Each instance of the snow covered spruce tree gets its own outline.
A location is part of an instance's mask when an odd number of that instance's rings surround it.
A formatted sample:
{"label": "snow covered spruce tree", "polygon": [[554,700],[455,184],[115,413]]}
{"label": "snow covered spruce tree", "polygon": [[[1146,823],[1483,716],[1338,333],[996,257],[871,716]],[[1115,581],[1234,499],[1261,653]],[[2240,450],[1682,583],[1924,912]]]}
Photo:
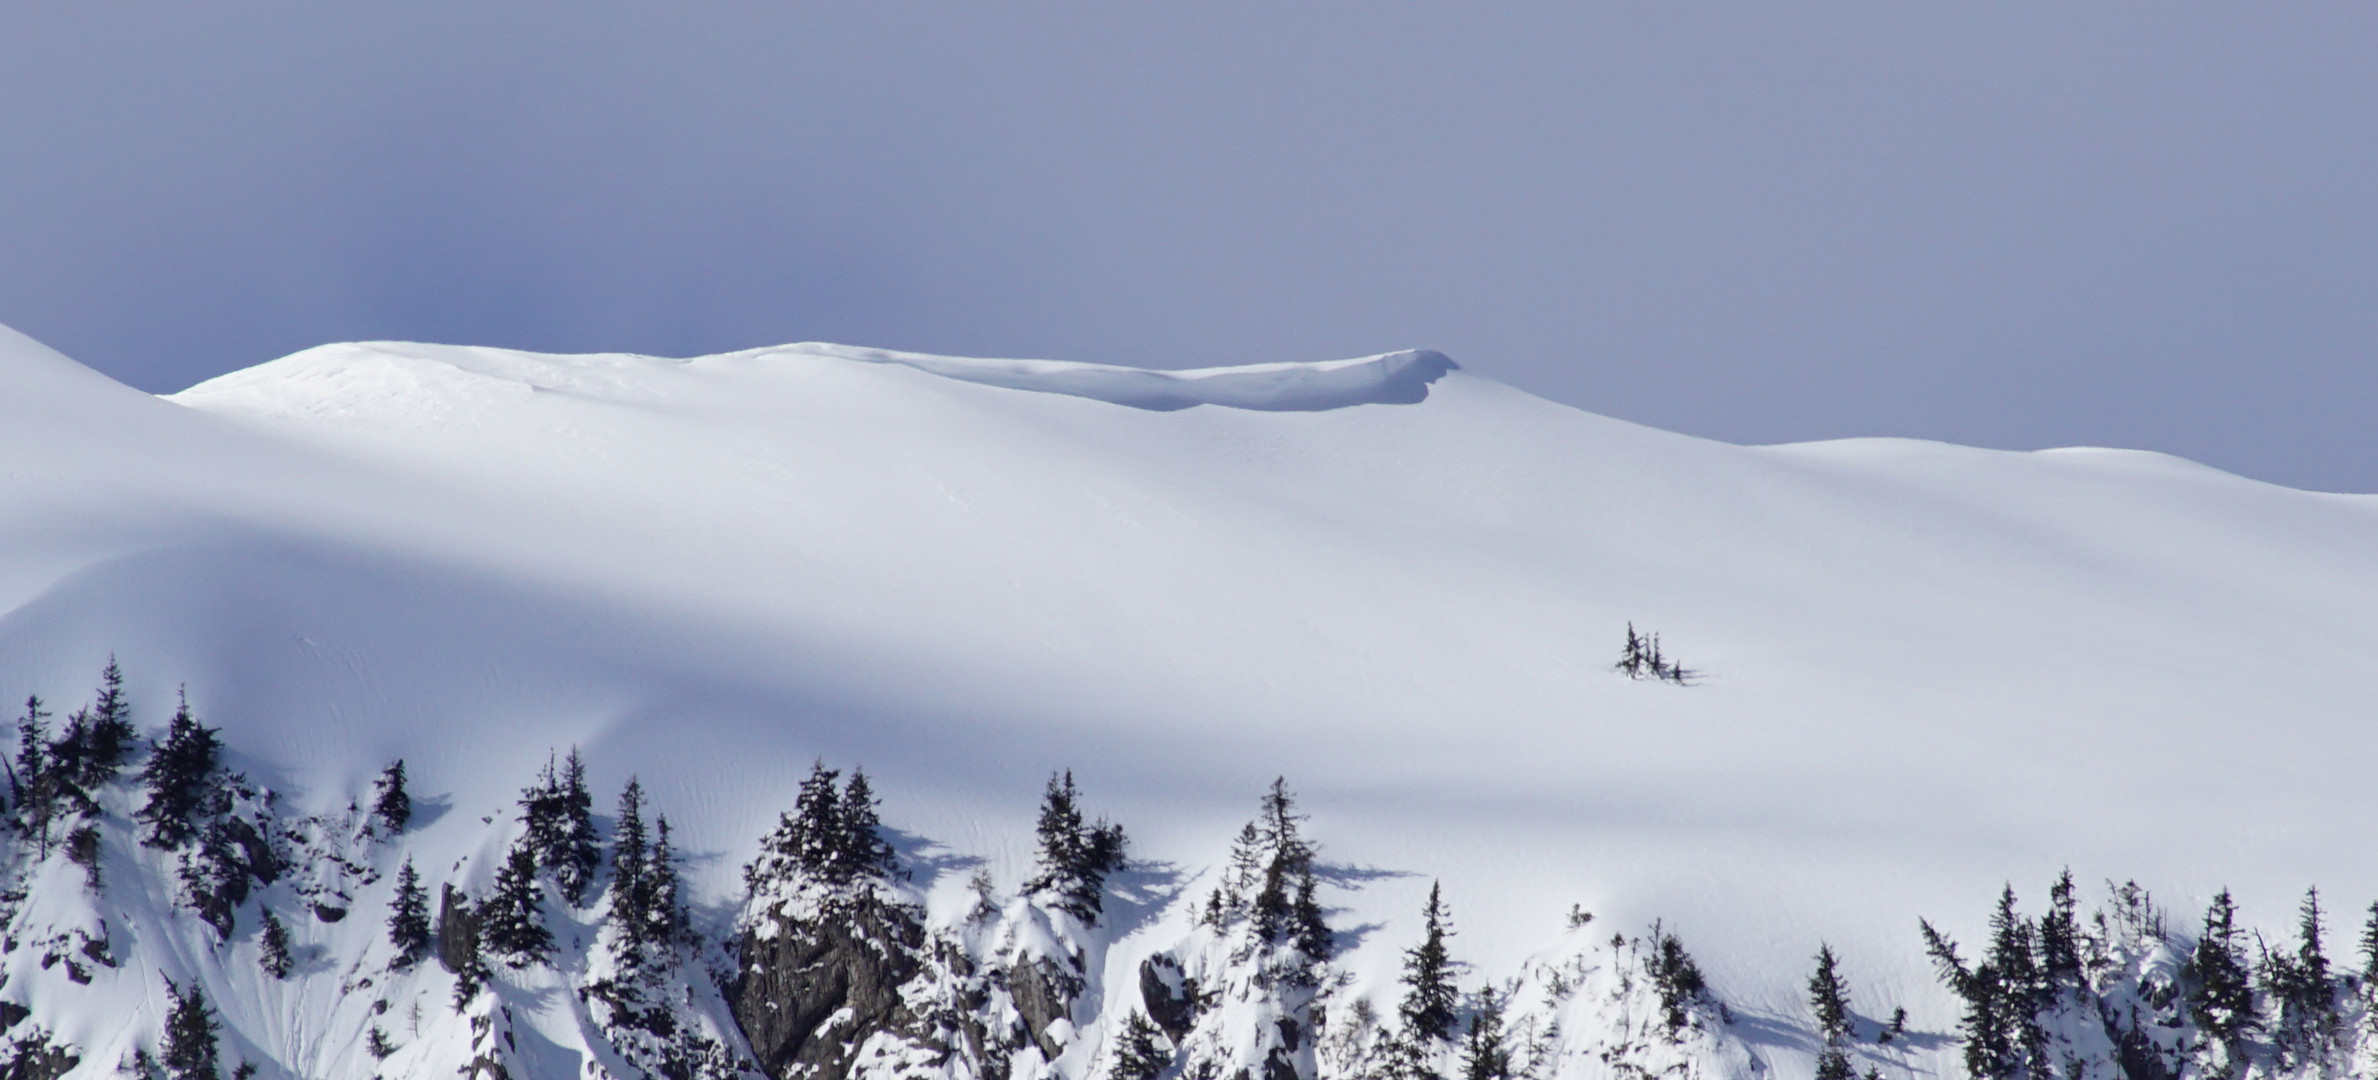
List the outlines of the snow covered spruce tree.
{"label": "snow covered spruce tree", "polygon": [[1815,956],[1816,967],[1808,983],[1811,1012],[1824,1043],[1818,1062],[1817,1080],[1851,1080],[1855,1072],[1845,1050],[1852,1034],[1848,987],[1838,970],[1837,960],[1828,944],[1820,943],[1820,952]]}
{"label": "snow covered spruce tree", "polygon": [[1220,882],[1201,908],[1197,933],[1170,951],[1151,957],[1142,969],[1142,990],[1152,1015],[1171,1034],[1177,1030],[1184,1075],[1210,1075],[1226,1080],[1259,1077],[1269,1080],[1308,1080],[1316,1074],[1314,1002],[1326,984],[1325,969],[1335,945],[1317,898],[1316,849],[1301,833],[1304,820],[1284,779],[1276,779],[1260,802],[1257,816],[1240,834]]}
{"label": "snow covered spruce tree", "polygon": [[2049,994],[2068,994],[2086,989],[2086,979],[2081,951],[2084,944],[2077,914],[2077,900],[2071,872],[2067,867],[2050,887],[2050,910],[2039,919],[2036,934],[2039,953],[2039,973],[2045,989]]}
{"label": "snow covered spruce tree", "polygon": [[1333,949],[1330,931],[1323,921],[1315,894],[1314,849],[1301,837],[1300,826],[1306,816],[1295,812],[1293,795],[1286,789],[1284,778],[1278,778],[1263,798],[1257,818],[1243,828],[1233,848],[1224,880],[1209,897],[1204,918],[1217,929],[1245,919],[1265,943],[1292,943],[1309,961],[1327,960]]}
{"label": "snow covered spruce tree", "polygon": [[430,948],[430,922],[427,906],[427,898],[412,860],[407,858],[399,870],[388,926],[388,938],[396,953],[393,966],[401,970],[416,966],[428,956]]}
{"label": "snow covered spruce tree", "polygon": [[495,880],[491,896],[476,909],[481,943],[486,949],[505,958],[512,967],[523,967],[547,961],[554,946],[553,936],[544,923],[543,898],[536,853],[525,840],[512,844]]}
{"label": "snow covered spruce tree", "polygon": [[87,710],[79,711],[68,729],[77,736],[70,740],[76,756],[74,771],[75,779],[85,791],[95,790],[113,780],[128,758],[138,739],[119,666],[112,653],[102,673],[102,682],[93,705]]}
{"label": "snow covered spruce tree", "polygon": [[2255,1002],[2249,972],[2236,921],[2236,907],[2228,889],[2222,889],[2208,907],[2198,941],[2189,962],[2194,985],[2188,1001],[2197,1027],[2210,1041],[2227,1048],[2232,1058],[2244,1055],[2244,1042],[2260,1031],[2261,1021]]}
{"label": "snow covered spruce tree", "polygon": [[11,771],[11,791],[10,806],[17,830],[32,839],[45,858],[51,845],[51,825],[57,819],[62,781],[52,765],[47,720],[51,715],[38,696],[28,696],[25,714],[17,720],[19,746]]}
{"label": "snow covered spruce tree", "polygon": [[1441,893],[1441,883],[1433,883],[1423,914],[1422,940],[1404,952],[1401,982],[1405,990],[1397,1011],[1402,1028],[1391,1050],[1394,1075],[1407,1080],[1437,1075],[1433,1062],[1444,1054],[1458,1019],[1459,991],[1454,978],[1454,964],[1445,940],[1454,934]]}
{"label": "snow covered spruce tree", "polygon": [[1029,890],[1052,898],[1055,906],[1094,926],[1103,912],[1104,883],[1107,875],[1123,868],[1127,840],[1121,827],[1101,820],[1088,824],[1079,807],[1079,795],[1070,769],[1049,779],[1037,825],[1038,865],[1037,875],[1026,885]]}
{"label": "snow covered spruce tree", "polygon": [[643,820],[645,800],[639,780],[631,778],[621,797],[612,843],[612,878],[606,894],[605,931],[622,977],[647,982],[674,964],[674,947],[685,935],[688,918],[679,895],[681,888],[665,815],[658,819],[658,839],[653,839]]}
{"label": "snow covered spruce tree", "polygon": [[71,715],[55,739],[48,737],[47,712],[38,697],[28,697],[26,714],[19,722],[19,751],[14,766],[12,799],[20,826],[46,856],[61,829],[75,818],[100,812],[96,794],[116,778],[138,740],[119,666],[111,655],[94,704]]}
{"label": "snow covered spruce tree", "polygon": [[220,1024],[203,991],[195,985],[184,988],[168,981],[167,986],[172,1005],[168,1014],[160,1056],[167,1076],[173,1080],[220,1080],[219,1050]]}
{"label": "snow covered spruce tree", "polygon": [[1838,961],[1828,944],[1820,943],[1820,950],[1815,959],[1816,967],[1809,980],[1810,1008],[1819,1033],[1828,1044],[1839,1044],[1847,1042],[1852,1033],[1848,986],[1838,971]]}
{"label": "snow covered spruce tree", "polygon": [[670,823],[666,814],[656,814],[655,839],[643,882],[646,895],[644,940],[663,946],[671,946],[689,937],[692,932],[691,917],[682,896],[682,881]]}
{"label": "snow covered spruce tree", "polygon": [[2299,909],[2298,944],[2294,953],[2270,952],[2263,956],[2260,974],[2264,995],[2278,1013],[2271,1030],[2272,1047],[2280,1067],[2297,1067],[2323,1061],[2337,1049],[2342,1031],[2337,999],[2340,988],[2324,951],[2322,917],[2317,888],[2308,890]]}
{"label": "snow covered spruce tree", "polygon": [[1990,923],[1992,942],[1985,960],[1969,969],[1959,956],[1955,943],[1926,922],[1920,923],[1928,946],[1944,981],[1967,1005],[1961,1024],[1968,1073],[1977,1078],[2007,1078],[2039,1075],[2036,1070],[2048,1067],[2044,1031],[2038,1020],[2042,986],[2038,976],[2033,925],[2015,911],[2015,895],[2010,885],[2004,888]]}
{"label": "snow covered spruce tree", "polygon": [[373,826],[391,836],[400,835],[410,822],[412,811],[404,761],[399,758],[385,768],[375,782],[371,819]]}
{"label": "snow covered spruce tree", "polygon": [[287,979],[295,966],[287,927],[268,906],[260,911],[261,929],[259,937],[263,969],[275,979]]}
{"label": "snow covered spruce tree", "polygon": [[1677,935],[1656,921],[1651,934],[1651,950],[1645,966],[1659,997],[1665,1023],[1671,1035],[1679,1034],[1691,1021],[1692,1008],[1707,998],[1707,984],[1702,972]]}
{"label": "snow covered spruce tree", "polygon": [[585,783],[584,762],[574,746],[558,776],[550,759],[535,784],[523,791],[519,801],[526,830],[524,840],[539,867],[552,875],[560,894],[573,907],[581,906],[601,862],[600,846],[592,820],[591,797]]}
{"label": "snow covered spruce tree", "polygon": [[210,789],[220,764],[222,749],[218,731],[199,723],[191,713],[185,691],[162,739],[156,743],[141,776],[148,798],[136,815],[147,827],[144,844],[168,850],[178,849],[196,837],[202,824],[200,817],[210,803]]}

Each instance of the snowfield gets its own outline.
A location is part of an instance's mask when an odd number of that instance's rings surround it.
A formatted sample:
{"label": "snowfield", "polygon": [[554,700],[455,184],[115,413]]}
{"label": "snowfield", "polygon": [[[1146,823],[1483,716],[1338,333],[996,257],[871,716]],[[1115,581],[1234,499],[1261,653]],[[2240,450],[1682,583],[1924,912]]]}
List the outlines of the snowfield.
{"label": "snowfield", "polygon": [[[1895,1045],[1886,1075],[1962,1075],[1949,1033],[1960,1009],[1923,958],[1919,915],[1973,945],[2003,882],[2036,914],[2054,875],[2141,883],[2187,928],[2224,885],[2276,943],[2306,886],[2320,886],[2342,958],[2378,885],[2378,497],[2290,491],[2153,453],[2086,448],[2012,454],[1893,438],[1748,448],[1657,431],[1530,397],[1423,350],[1341,361],[1162,372],[1053,361],[968,360],[805,343],[688,360],[386,343],[327,345],[152,398],[0,327],[0,701],[80,706],[113,653],[144,731],[163,724],[181,687],[241,769],[301,814],[337,816],[401,756],[419,808],[410,848],[431,885],[492,878],[519,793],[554,751],[583,750],[602,812],[632,774],[676,827],[698,918],[732,921],[746,863],[813,761],[866,766],[922,903],[941,921],[963,918],[978,867],[1009,892],[1031,873],[1033,811],[1052,769],[1073,769],[1089,808],[1124,825],[1133,843],[1100,993],[1133,984],[1139,959],[1179,935],[1274,775],[1300,794],[1345,967],[1386,1012],[1430,882],[1442,880],[1469,982],[1530,978],[1660,919],[1687,943],[1751,1047],[1787,1076],[1810,1070],[1805,981],[1820,940],[1841,953],[1858,1013],[1878,1021],[1902,1005],[1925,1040]],[[181,971],[208,971],[253,1053],[301,1076],[334,1067],[340,972],[282,987],[155,918],[170,898],[109,895]],[[143,996],[25,1002],[59,1035],[89,1041],[161,1022],[161,983]],[[1630,622],[1701,676],[1690,687],[1626,679],[1612,669]],[[360,955],[385,918],[368,902],[351,921],[292,928],[326,956]],[[1086,1051],[1059,1064],[1078,1080],[1100,1060]]]}

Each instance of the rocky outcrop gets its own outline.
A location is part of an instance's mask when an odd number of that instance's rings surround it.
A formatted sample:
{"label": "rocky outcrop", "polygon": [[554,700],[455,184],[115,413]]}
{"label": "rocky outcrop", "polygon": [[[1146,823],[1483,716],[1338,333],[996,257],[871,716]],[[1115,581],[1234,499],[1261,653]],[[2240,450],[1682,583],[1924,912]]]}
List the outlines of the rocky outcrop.
{"label": "rocky outcrop", "polygon": [[1018,961],[1008,971],[1008,984],[1017,1012],[1023,1019],[1029,1037],[1047,1059],[1053,1062],[1064,1050],[1052,1028],[1058,1020],[1071,1020],[1072,1006],[1082,989],[1083,981],[1079,976],[1059,970],[1055,964],[1045,959]]}
{"label": "rocky outcrop", "polygon": [[441,887],[441,900],[435,928],[438,960],[447,972],[455,974],[474,974],[481,968],[477,918],[465,895],[449,884]]}
{"label": "rocky outcrop", "polygon": [[739,944],[739,971],[729,994],[733,1014],[764,1072],[778,1080],[847,1080],[859,1051],[878,1033],[906,1034],[917,1019],[902,999],[901,988],[923,967],[924,932],[918,910],[862,892],[825,905],[812,919],[773,914],[747,930]]}
{"label": "rocky outcrop", "polygon": [[[76,1067],[82,1059],[69,1046],[51,1042],[47,1032],[35,1028],[0,1044],[0,1080],[58,1080]],[[12,1026],[30,1012],[12,1004],[0,1009],[0,1019],[8,1022],[1,1027]]]}
{"label": "rocky outcrop", "polygon": [[1159,953],[1142,962],[1139,971],[1140,990],[1145,1010],[1150,1019],[1168,1038],[1176,1044],[1190,1032],[1197,1019],[1198,1005],[1195,983],[1184,974],[1178,961],[1169,954]]}

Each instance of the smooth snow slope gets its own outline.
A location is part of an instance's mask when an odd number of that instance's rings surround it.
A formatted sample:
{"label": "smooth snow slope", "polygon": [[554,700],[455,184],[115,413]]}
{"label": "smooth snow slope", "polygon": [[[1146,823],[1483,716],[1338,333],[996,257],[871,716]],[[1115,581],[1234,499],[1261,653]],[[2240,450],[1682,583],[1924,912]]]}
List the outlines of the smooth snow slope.
{"label": "smooth snow slope", "polygon": [[[582,746],[606,792],[638,772],[694,852],[703,897],[719,903],[810,760],[866,764],[918,866],[954,891],[979,857],[1008,885],[1024,876],[1039,785],[1062,766],[1192,893],[1274,773],[1301,792],[1338,884],[1325,898],[1363,942],[1354,966],[1387,981],[1431,879],[1442,877],[1476,975],[1499,975],[1559,935],[1573,903],[1628,931],[1667,918],[1736,1006],[1793,1014],[1819,938],[1842,950],[1866,1012],[1905,1001],[1925,1028],[1955,1019],[1920,958],[1918,915],[1972,937],[2003,880],[2036,906],[2052,874],[2139,878],[2187,922],[2221,884],[2273,930],[2314,882],[2342,913],[2378,897],[2373,671],[2378,671],[2378,498],[2292,492],[2154,454],[2099,450],[2003,453],[1886,439],[1752,449],[1673,435],[1559,406],[1457,370],[1435,354],[1171,373],[1045,362],[958,360],[806,344],[682,361],[381,343],[318,347],[157,400],[116,385],[17,335],[0,335],[0,700],[82,701],[109,651],[121,655],[145,723],[161,723],[179,683],[257,773],[315,806],[342,804],[399,754],[432,806],[425,850],[474,851],[552,747]],[[1609,669],[1630,619],[1708,677],[1691,689],[1630,682]]]}

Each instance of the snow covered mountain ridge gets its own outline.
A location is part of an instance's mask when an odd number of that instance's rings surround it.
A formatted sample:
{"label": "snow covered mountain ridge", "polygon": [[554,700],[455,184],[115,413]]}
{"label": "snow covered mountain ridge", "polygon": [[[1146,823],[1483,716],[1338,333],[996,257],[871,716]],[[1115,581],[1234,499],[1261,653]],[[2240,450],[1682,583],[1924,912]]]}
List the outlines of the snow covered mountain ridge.
{"label": "snow covered mountain ridge", "polygon": [[[394,344],[326,346],[153,399],[0,331],[0,695],[70,714],[114,655],[142,744],[41,842],[10,840],[7,1034],[74,1049],[75,1075],[111,1075],[161,1051],[172,1005],[195,986],[224,1020],[224,1060],[272,1076],[672,1074],[930,1075],[1355,1077],[1495,1066],[1463,1033],[1488,1015],[1517,1076],[1809,1074],[1843,1061],[1890,1076],[1963,1073],[1972,1033],[2008,1042],[1996,1060],[2102,1076],[2367,1070],[2355,910],[2378,893],[2378,874],[2343,854],[2369,845],[2367,677],[2378,638],[2378,498],[2293,492],[2135,451],[1995,452],[1893,440],[1741,448],[1639,428],[1521,395],[1428,353],[1173,372],[798,345],[682,361]],[[582,904],[541,864],[509,881],[545,897],[546,960],[490,963],[483,992],[457,999],[470,964],[401,960],[385,925],[402,865],[419,873],[439,947],[490,897],[530,827],[521,791],[574,746],[602,811],[631,778],[672,825],[688,930],[632,995],[611,911],[620,813],[586,817],[603,856]],[[184,848],[144,844],[145,774],[179,689],[221,739],[232,804],[207,815],[249,867],[226,937],[196,914]],[[819,760],[871,778],[897,874],[756,891],[745,875]],[[1047,891],[1042,786],[1061,769],[1132,839],[1092,925]],[[2287,965],[2256,970],[2249,1032],[2193,1005],[2208,983],[2201,922],[2224,885]],[[844,1002],[856,1040],[824,1058],[750,1010],[820,1001],[788,974],[819,957],[884,956],[883,986]],[[1413,1056],[1406,973],[1433,881],[1454,913],[1458,1024]],[[1306,876],[1326,941],[1272,920],[1250,868]],[[2330,900],[2333,971],[2304,976],[2294,906],[2309,884]],[[1302,844],[1238,836],[1276,776],[1297,792]],[[1632,623],[1698,676],[1682,687],[1614,671]],[[1811,1008],[1808,971],[1821,942],[1836,953],[1852,1016],[1829,1029]],[[369,825],[376,777],[401,758],[418,810],[402,830]],[[1966,949],[1945,981],[1927,955],[1919,915]],[[260,968],[267,911],[294,950],[287,979]],[[838,903],[875,905],[856,938],[814,917]],[[2067,904],[2046,891],[2069,865],[2084,894]],[[2024,918],[1987,916],[2010,880]]]}
{"label": "snow covered mountain ridge", "polygon": [[[898,365],[964,382],[1077,397],[1163,412],[1203,405],[1270,411],[1315,411],[1367,404],[1412,404],[1425,399],[1427,386],[1457,366],[1442,354],[1428,350],[1408,350],[1357,359],[1312,363],[1275,363],[1178,370],[1154,370],[1064,361],[955,358],[817,343],[805,343],[703,359],[756,361],[801,356]],[[500,400],[502,395],[539,390],[567,392],[593,381],[610,389],[620,385],[596,373],[699,363],[637,356],[545,356],[505,350],[448,348],[398,342],[323,346],[202,383],[171,398],[197,408],[285,417],[334,417],[358,408],[386,408],[396,401]]]}

